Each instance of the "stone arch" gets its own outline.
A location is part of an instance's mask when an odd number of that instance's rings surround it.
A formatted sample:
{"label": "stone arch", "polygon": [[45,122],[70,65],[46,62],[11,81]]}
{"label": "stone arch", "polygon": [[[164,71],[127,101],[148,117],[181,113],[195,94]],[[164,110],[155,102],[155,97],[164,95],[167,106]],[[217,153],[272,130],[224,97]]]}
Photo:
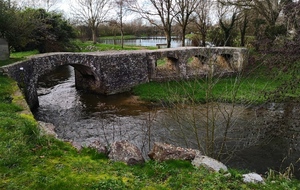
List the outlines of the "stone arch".
{"label": "stone arch", "polygon": [[205,56],[200,54],[195,54],[197,55],[194,55],[189,58],[190,60],[188,64],[187,65],[187,72],[190,78],[191,77],[195,77],[205,75],[206,73],[209,69],[208,65],[209,59],[209,58]]}
{"label": "stone arch", "polygon": [[193,58],[192,63],[195,67],[202,67],[207,64],[208,64],[209,58],[203,55],[200,55],[198,54],[192,57]]}
{"label": "stone arch", "polygon": [[[25,93],[28,100],[30,106],[32,110],[33,109],[39,106],[37,91],[39,77],[47,74],[62,66],[66,66],[70,65],[74,68],[75,76],[75,85],[76,89],[90,91],[98,93],[102,93],[99,89],[100,84],[100,80],[93,67],[88,65],[87,61],[84,60],[85,56],[79,57],[80,56],[73,57],[69,57],[68,54],[62,55],[56,54],[58,55],[52,55],[34,58],[31,61],[32,70],[31,74],[26,74],[32,79],[27,82],[30,89],[28,93],[26,91]],[[66,59],[67,56],[70,59]],[[74,62],[78,61],[78,63]]]}
{"label": "stone arch", "polygon": [[99,77],[91,67],[85,65],[77,64],[68,64],[74,67],[75,75],[75,83],[76,89],[90,91],[95,92],[102,93],[99,87],[101,86],[101,83]]}
{"label": "stone arch", "polygon": [[180,74],[179,59],[176,58],[171,56],[166,55],[162,55],[157,57],[156,56],[155,63],[155,69],[154,67],[155,72],[155,76],[152,77],[153,80],[158,80],[162,79],[166,80],[173,79],[179,76]]}
{"label": "stone arch", "polygon": [[179,74],[180,73],[179,64],[179,60],[177,58],[171,57],[166,57],[167,61],[166,59],[167,63],[167,67],[171,70],[176,72],[176,74]]}
{"label": "stone arch", "polygon": [[96,90],[99,84],[99,77],[94,70],[95,68],[89,65],[94,63],[89,61],[88,57],[84,55],[80,56],[72,54],[49,54],[51,55],[41,57],[33,58],[35,74],[37,75],[36,81],[37,83],[38,77],[39,77],[48,73],[56,69],[61,66],[71,65],[74,69],[75,75],[75,85],[77,89],[91,91]]}
{"label": "stone arch", "polygon": [[233,70],[232,65],[233,55],[231,54],[224,54],[226,53],[217,55],[216,62],[216,66],[223,70],[229,71]]}

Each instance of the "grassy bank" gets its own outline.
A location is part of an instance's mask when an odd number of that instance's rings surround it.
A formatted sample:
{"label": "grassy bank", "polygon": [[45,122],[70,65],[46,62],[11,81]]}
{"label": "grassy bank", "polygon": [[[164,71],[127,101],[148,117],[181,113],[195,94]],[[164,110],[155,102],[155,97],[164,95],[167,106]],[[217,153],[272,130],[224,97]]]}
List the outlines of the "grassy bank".
{"label": "grassy bank", "polygon": [[266,184],[246,184],[242,182],[242,173],[235,170],[230,170],[231,176],[226,176],[220,173],[212,173],[203,168],[194,168],[189,162],[181,161],[172,161],[160,163],[149,161],[143,165],[133,166],[128,166],[122,163],[114,162],[109,161],[106,156],[97,153],[95,150],[86,148],[79,152],[68,143],[60,141],[48,136],[41,136],[36,122],[31,115],[20,114],[22,108],[15,103],[15,100],[21,98],[13,96],[14,92],[17,88],[15,82],[3,76],[0,76],[0,175],[0,189],[79,189],[189,189],[299,189],[300,185],[298,181],[294,180],[288,180],[279,175],[274,178],[266,178]]}
{"label": "grassy bank", "polygon": [[6,65],[11,64],[18,61],[22,61],[23,60],[27,58],[25,57],[29,57],[27,56],[38,54],[38,52],[36,49],[35,51],[19,52],[15,52],[10,54],[10,58],[7,60],[3,60],[5,61],[1,60],[0,63],[0,67]]}
{"label": "grassy bank", "polygon": [[122,46],[120,45],[106,44],[102,44],[100,43],[94,44],[90,41],[82,42],[78,40],[77,40],[73,42],[78,48],[79,53],[80,52],[84,52],[101,51],[118,50],[132,50],[149,49],[158,49],[155,47],[147,47],[135,46],[131,46],[125,45],[122,49]]}
{"label": "grassy bank", "polygon": [[[121,36],[102,36],[101,35],[100,40],[110,39],[121,40]],[[136,36],[132,35],[125,35],[124,34],[123,39],[133,39],[138,38]]]}
{"label": "grassy bank", "polygon": [[[295,74],[285,73],[278,71],[271,74],[267,67],[262,66],[263,65],[250,72],[246,72],[236,76],[219,77],[185,80],[166,82],[161,83],[159,82],[152,82],[139,85],[133,88],[133,93],[141,98],[141,99],[146,101],[171,103],[174,102],[196,102],[203,103],[209,101],[228,102],[254,104],[260,104],[269,101],[278,102],[285,101],[288,99],[300,100],[300,85],[295,85],[296,77],[299,82],[300,75]],[[299,65],[300,63],[295,63]]]}

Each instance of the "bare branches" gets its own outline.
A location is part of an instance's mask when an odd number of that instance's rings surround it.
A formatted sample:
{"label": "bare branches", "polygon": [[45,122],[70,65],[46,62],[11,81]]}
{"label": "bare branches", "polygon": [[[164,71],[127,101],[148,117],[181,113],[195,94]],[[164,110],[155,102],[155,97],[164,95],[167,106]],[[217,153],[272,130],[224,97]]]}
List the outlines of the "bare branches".
{"label": "bare branches", "polygon": [[149,0],[142,5],[142,4],[136,3],[133,5],[131,9],[135,12],[139,13],[141,16],[143,18],[153,25],[157,26],[160,30],[164,31],[167,41],[167,48],[171,47],[171,42],[172,24],[176,14],[173,8],[175,0]]}
{"label": "bare branches", "polygon": [[288,1],[284,0],[263,0],[265,1],[257,0],[219,0],[219,2],[220,2],[227,5],[232,5],[237,7],[241,7],[245,9],[252,9],[256,10],[259,15],[261,16],[268,22],[269,26],[274,26],[278,18],[281,11]]}
{"label": "bare branches", "polygon": [[104,22],[109,11],[110,5],[110,1],[108,0],[76,0],[76,5],[71,7],[74,19],[81,23],[87,24],[90,29],[91,29],[93,37],[93,42],[96,43],[97,41],[97,30],[100,23]]}
{"label": "bare branches", "polygon": [[185,46],[185,38],[186,30],[187,26],[191,20],[190,19],[191,16],[195,11],[200,4],[205,1],[193,0],[175,0],[175,6],[174,11],[175,15],[174,15],[177,21],[181,27],[182,31],[181,30],[182,40],[182,46]]}
{"label": "bare branches", "polygon": [[200,4],[198,4],[194,12],[195,15],[194,16],[193,20],[201,36],[202,46],[206,46],[206,38],[208,29],[211,23],[210,22],[210,17],[209,17],[211,10],[212,2],[211,0],[208,0],[204,1],[200,1]]}

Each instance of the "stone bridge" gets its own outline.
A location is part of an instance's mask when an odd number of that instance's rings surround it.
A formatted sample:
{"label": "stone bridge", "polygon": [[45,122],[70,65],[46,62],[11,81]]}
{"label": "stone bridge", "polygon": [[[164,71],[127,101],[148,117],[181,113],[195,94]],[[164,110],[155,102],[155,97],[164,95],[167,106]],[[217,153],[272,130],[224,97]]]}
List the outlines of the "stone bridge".
{"label": "stone bridge", "polygon": [[[207,48],[195,47],[182,47],[180,48],[175,48],[152,50],[118,51],[91,52],[87,53],[70,53],[66,52],[42,54],[31,57],[27,60],[0,68],[0,72],[7,74],[12,78],[17,81],[25,96],[27,102],[31,109],[38,106],[38,100],[37,89],[39,77],[50,72],[60,66],[67,65],[73,66],[75,71],[75,84],[76,88],[106,95],[114,94],[124,92],[139,84],[155,80],[168,79],[187,79],[196,76],[202,76],[207,72],[216,72],[217,68],[221,68],[225,71],[232,72],[236,72],[241,71],[247,59],[248,51],[244,48],[220,47]],[[161,59],[166,60],[167,63],[164,70],[160,68],[157,63]],[[192,61],[197,68],[200,68],[199,72],[194,72],[198,70],[190,67]],[[172,74],[166,74],[165,70]]]}

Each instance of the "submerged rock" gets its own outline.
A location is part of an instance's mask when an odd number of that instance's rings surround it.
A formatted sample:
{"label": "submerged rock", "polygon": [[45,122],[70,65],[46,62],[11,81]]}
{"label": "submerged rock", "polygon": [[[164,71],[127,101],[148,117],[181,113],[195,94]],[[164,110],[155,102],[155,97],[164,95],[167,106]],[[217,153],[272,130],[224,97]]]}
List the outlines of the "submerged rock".
{"label": "submerged rock", "polygon": [[121,140],[123,141],[118,141],[113,143],[110,148],[110,152],[108,156],[111,160],[123,162],[129,165],[141,164],[145,162],[145,161],[140,150],[134,145],[128,142],[129,141]]}
{"label": "submerged rock", "polygon": [[190,161],[194,159],[198,151],[193,149],[182,148],[180,147],[176,147],[172,145],[164,143],[155,142],[153,148],[148,154],[148,155],[150,158],[150,159],[158,161],[175,160],[188,160]]}
{"label": "submerged rock", "polygon": [[192,162],[192,163],[195,167],[199,167],[202,166],[211,171],[214,171],[219,172],[221,170],[225,171],[224,172],[228,171],[227,167],[222,163],[217,160],[214,159],[207,156],[199,155],[197,155]]}

